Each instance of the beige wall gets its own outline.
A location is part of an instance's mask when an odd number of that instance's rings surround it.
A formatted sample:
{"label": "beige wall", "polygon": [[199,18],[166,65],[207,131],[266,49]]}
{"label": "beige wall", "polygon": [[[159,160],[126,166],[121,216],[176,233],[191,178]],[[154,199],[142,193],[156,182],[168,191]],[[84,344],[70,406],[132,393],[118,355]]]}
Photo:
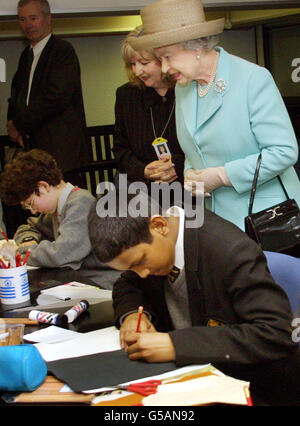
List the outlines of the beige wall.
{"label": "beige wall", "polygon": [[88,126],[110,124],[114,123],[114,101],[116,88],[126,82],[126,76],[123,67],[123,62],[120,53],[120,45],[124,37],[122,36],[109,36],[107,37],[98,37],[76,38],[68,39],[73,45],[78,55],[81,65],[82,81],[82,85],[87,123]]}
{"label": "beige wall", "polygon": [[[115,92],[117,87],[126,82],[126,78],[120,53],[120,45],[125,36],[103,36],[99,37],[81,37],[68,39],[73,45],[78,55],[80,61],[82,74],[82,84],[87,122],[87,126],[110,124],[114,123],[114,110]],[[0,58],[4,59],[6,63],[6,82],[0,82],[0,134],[6,134],[6,124],[7,100],[9,96],[11,80],[16,69],[19,57],[25,45],[20,39],[13,41],[0,41]],[[223,47],[232,53],[254,62],[256,62],[254,29],[250,29],[243,31],[228,31],[222,35],[220,43]]]}

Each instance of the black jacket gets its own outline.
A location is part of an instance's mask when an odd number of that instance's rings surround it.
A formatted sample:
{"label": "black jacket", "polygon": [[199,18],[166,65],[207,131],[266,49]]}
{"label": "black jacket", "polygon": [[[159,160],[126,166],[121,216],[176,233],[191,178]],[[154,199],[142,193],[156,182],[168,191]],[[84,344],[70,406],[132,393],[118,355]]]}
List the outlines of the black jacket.
{"label": "black jacket", "polygon": [[[176,364],[180,366],[188,364],[200,364],[211,362],[215,365],[224,367],[236,364],[248,367],[255,365],[282,359],[297,350],[297,345],[292,342],[291,335],[292,312],[286,294],[273,280],[266,265],[266,260],[261,250],[248,236],[235,226],[209,211],[205,211],[204,225],[198,229],[185,229],[184,243],[185,269],[192,328],[174,330],[168,313],[164,296],[162,277],[150,276],[146,279],[141,279],[133,272],[125,272],[114,286],[113,295],[116,323],[118,327],[121,315],[136,309],[141,305],[153,316],[153,323],[159,331],[169,331],[176,353]],[[222,325],[212,327],[207,325],[213,320]]]}
{"label": "black jacket", "polygon": [[27,149],[37,148],[46,150],[56,159],[60,168],[64,171],[79,167],[87,161],[87,152],[85,133],[85,118],[80,77],[80,68],[77,56],[71,44],[52,35],[41,54],[33,78],[28,107],[23,111],[17,111],[17,97],[22,87],[29,47],[22,52],[16,73],[13,79],[8,111],[8,120],[13,120],[15,126],[20,133],[29,136]]}
{"label": "black jacket", "polygon": [[[169,89],[165,97],[161,97],[153,88],[148,88],[142,89],[127,83],[117,89],[115,107],[114,151],[118,164],[119,171],[122,173],[127,173],[129,181],[133,182],[138,181],[145,181],[144,172],[146,165],[158,159],[152,144],[155,138],[151,121],[150,108],[152,106],[154,126],[157,137],[160,137],[167,122],[175,100],[174,89]],[[171,119],[163,135],[164,138],[168,140],[168,144],[179,180],[183,181],[184,155],[177,140],[175,120],[175,108],[174,110]]]}

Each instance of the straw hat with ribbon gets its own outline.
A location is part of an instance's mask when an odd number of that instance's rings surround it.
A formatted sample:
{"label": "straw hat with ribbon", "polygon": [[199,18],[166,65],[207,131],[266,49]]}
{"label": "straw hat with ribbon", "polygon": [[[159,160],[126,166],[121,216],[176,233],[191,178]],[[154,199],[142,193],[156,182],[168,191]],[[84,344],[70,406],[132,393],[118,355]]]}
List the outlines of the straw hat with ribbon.
{"label": "straw hat with ribbon", "polygon": [[201,0],[159,0],[145,7],[141,11],[141,16],[143,24],[143,32],[137,36],[129,37],[128,40],[134,50],[141,50],[160,47],[194,39],[218,34],[222,32],[224,28],[225,22],[223,18],[215,20],[207,21],[206,20]]}

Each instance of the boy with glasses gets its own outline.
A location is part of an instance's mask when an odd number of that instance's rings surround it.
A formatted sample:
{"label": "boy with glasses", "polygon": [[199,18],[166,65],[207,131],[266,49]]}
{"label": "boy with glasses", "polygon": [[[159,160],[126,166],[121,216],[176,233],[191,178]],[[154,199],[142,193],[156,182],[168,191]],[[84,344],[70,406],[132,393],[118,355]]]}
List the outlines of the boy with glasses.
{"label": "boy with glasses", "polygon": [[114,281],[119,274],[102,265],[91,252],[91,243],[88,235],[87,218],[90,207],[95,199],[89,191],[74,186],[70,183],[64,181],[62,174],[53,157],[44,151],[35,149],[20,154],[11,162],[7,164],[0,178],[0,191],[1,197],[6,204],[11,205],[21,204],[25,209],[29,209],[34,214],[40,214],[36,217],[30,217],[26,224],[20,226],[13,237],[18,246],[18,250],[22,255],[30,248],[31,252],[27,264],[40,267],[80,269],[82,273],[104,288],[111,288]]}

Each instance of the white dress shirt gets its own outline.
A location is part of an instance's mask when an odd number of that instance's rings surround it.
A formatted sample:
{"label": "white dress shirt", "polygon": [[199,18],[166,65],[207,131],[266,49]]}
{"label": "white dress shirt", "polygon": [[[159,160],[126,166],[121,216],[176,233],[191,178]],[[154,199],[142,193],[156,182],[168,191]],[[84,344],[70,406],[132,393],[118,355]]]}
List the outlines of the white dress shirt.
{"label": "white dress shirt", "polygon": [[34,46],[32,47],[33,51],[34,58],[33,61],[31,68],[29,79],[28,90],[26,102],[26,105],[28,105],[29,101],[30,94],[32,82],[35,70],[39,60],[41,54],[52,34],[51,33],[43,39]]}
{"label": "white dress shirt", "polygon": [[181,270],[183,270],[184,266],[184,230],[185,214],[183,209],[177,206],[172,206],[167,212],[167,216],[172,216],[179,217],[179,225],[178,234],[175,247],[175,253],[174,266],[175,266]]}

